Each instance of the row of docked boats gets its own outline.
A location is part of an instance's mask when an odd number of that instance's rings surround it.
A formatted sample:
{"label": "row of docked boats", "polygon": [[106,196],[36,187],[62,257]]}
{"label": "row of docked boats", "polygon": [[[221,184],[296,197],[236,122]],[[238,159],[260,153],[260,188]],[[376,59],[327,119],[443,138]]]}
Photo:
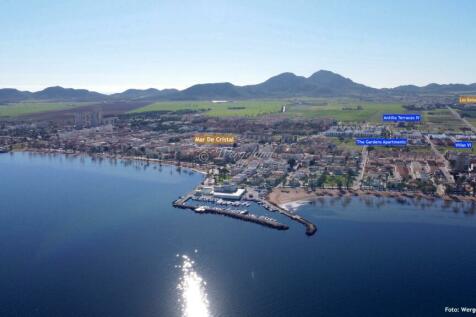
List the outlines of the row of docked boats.
{"label": "row of docked boats", "polygon": [[262,201],[258,201],[257,204],[258,204],[269,211],[274,212],[278,212],[279,210],[279,209],[269,204]]}
{"label": "row of docked boats", "polygon": [[249,212],[248,210],[244,210],[228,208],[219,208],[203,205],[197,206],[194,210],[198,212],[204,212],[208,209],[218,210],[221,211],[225,211],[243,215],[245,215],[249,214]]}
{"label": "row of docked boats", "polygon": [[224,200],[220,198],[209,197],[201,196],[192,196],[191,199],[195,201],[204,202],[208,202],[220,205],[237,207],[242,206],[249,207],[251,204],[249,202],[239,201],[230,201]]}

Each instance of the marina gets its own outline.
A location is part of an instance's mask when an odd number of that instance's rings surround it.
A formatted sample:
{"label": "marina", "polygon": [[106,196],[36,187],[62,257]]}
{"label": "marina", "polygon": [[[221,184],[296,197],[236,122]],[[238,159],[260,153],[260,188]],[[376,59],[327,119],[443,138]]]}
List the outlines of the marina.
{"label": "marina", "polygon": [[[290,227],[284,224],[283,224],[272,218],[264,215],[259,216],[249,212],[247,209],[234,209],[230,207],[250,207],[252,202],[239,200],[240,201],[231,201],[207,195],[203,195],[197,196],[195,190],[185,195],[180,197],[171,204],[177,208],[194,210],[193,211],[200,214],[217,214],[226,216],[241,220],[255,223],[278,230],[286,230]],[[303,217],[285,209],[261,199],[254,199],[253,201],[267,211],[282,214],[291,220],[299,223],[305,226],[306,230],[306,235],[311,236],[317,232],[317,226]],[[198,206],[187,203],[188,201],[204,203]],[[219,207],[211,206],[210,204],[215,204],[221,206]]]}
{"label": "marina", "polygon": [[242,206],[249,207],[251,204],[249,202],[237,201],[230,201],[224,200],[220,198],[206,197],[202,197],[192,196],[190,199],[201,202],[209,202],[220,205],[231,206],[237,206],[235,207]]}
{"label": "marina", "polygon": [[276,220],[269,217],[262,216],[258,216],[250,213],[246,210],[236,210],[228,208],[215,207],[203,205],[197,207],[186,203],[191,197],[191,194],[186,196],[178,199],[179,200],[174,201],[172,205],[177,208],[185,209],[189,209],[194,211],[199,214],[216,214],[226,216],[233,218],[238,219],[249,222],[260,224],[260,225],[279,230],[286,230],[290,228],[286,225],[281,223]]}

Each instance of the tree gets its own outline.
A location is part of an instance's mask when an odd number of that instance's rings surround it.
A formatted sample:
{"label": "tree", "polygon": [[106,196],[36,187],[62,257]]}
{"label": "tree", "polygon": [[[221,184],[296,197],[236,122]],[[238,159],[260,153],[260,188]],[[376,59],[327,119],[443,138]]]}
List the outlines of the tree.
{"label": "tree", "polygon": [[337,178],[336,183],[337,186],[340,191],[342,188],[343,183],[341,179],[342,178]]}
{"label": "tree", "polygon": [[290,169],[293,169],[296,164],[296,160],[294,158],[290,158],[288,161],[288,162]]}
{"label": "tree", "polygon": [[327,176],[327,172],[324,172],[318,179],[316,184],[318,188],[319,187],[323,187],[321,186],[325,183]]}
{"label": "tree", "polygon": [[351,187],[355,174],[353,170],[352,169],[348,169],[347,171],[346,180],[346,187],[349,188]]}

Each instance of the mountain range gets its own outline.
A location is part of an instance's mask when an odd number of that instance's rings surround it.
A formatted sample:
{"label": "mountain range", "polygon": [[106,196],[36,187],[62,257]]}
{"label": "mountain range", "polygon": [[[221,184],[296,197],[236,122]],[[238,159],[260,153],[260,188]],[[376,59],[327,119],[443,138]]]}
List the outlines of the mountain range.
{"label": "mountain range", "polygon": [[83,89],[64,88],[59,86],[51,87],[36,92],[22,91],[11,88],[0,89],[0,103],[7,103],[25,101],[112,101],[142,100],[142,101],[181,100],[241,99],[262,98],[311,97],[385,97],[431,95],[454,95],[472,93],[476,93],[476,83],[468,85],[460,84],[450,84],[442,85],[433,83],[422,87],[412,85],[408,85],[391,88],[378,89],[363,85],[330,71],[320,70],[308,77],[298,76],[289,72],[280,74],[258,84],[242,86],[237,86],[228,82],[222,83],[216,83],[198,84],[182,90],[172,89],[159,90],[154,88],[146,89],[129,89],[123,92],[109,95]]}

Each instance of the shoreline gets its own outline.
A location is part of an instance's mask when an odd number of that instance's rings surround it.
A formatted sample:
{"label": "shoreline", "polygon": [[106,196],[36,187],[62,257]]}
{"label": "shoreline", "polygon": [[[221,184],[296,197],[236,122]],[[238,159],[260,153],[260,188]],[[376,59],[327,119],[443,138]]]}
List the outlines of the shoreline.
{"label": "shoreline", "polygon": [[284,209],[291,211],[295,211],[301,207],[312,202],[311,198],[307,200],[299,200],[288,202],[278,205],[279,206]]}
{"label": "shoreline", "polygon": [[[281,188],[275,188],[264,198],[267,202],[284,209],[288,211],[292,211],[319,198],[346,197],[363,197],[368,196],[389,198],[393,198],[397,200],[410,199],[424,199],[430,201],[440,200],[450,202],[476,202],[476,196],[446,195],[438,196],[415,192],[379,191],[370,190],[336,189],[318,189],[311,191],[304,188]],[[195,163],[179,162],[167,160],[156,159],[133,156],[88,154],[89,153],[67,151],[65,150],[41,149],[35,149],[28,148],[24,149],[17,149],[10,151],[11,153],[20,152],[28,152],[42,154],[54,154],[70,156],[79,156],[84,155],[92,158],[111,159],[130,161],[136,161],[159,164],[187,169],[206,176],[208,169]]]}
{"label": "shoreline", "polygon": [[476,202],[476,197],[472,196],[447,195],[441,196],[434,196],[416,192],[408,193],[410,192],[382,191],[348,190],[324,189],[319,189],[311,191],[301,188],[275,188],[266,198],[269,202],[287,210],[295,210],[304,205],[321,198],[358,197],[366,197],[370,196],[375,197],[392,198],[398,201],[408,199],[422,199],[430,201],[464,202]]}
{"label": "shoreline", "polygon": [[41,154],[53,154],[69,156],[81,156],[83,155],[91,158],[110,159],[130,161],[138,161],[157,164],[161,164],[169,166],[184,168],[206,176],[208,172],[204,169],[200,169],[200,167],[198,164],[182,162],[178,163],[173,161],[147,158],[140,157],[134,156],[110,155],[105,155],[91,154],[80,152],[72,152],[63,150],[37,149],[16,149],[9,152],[12,153],[21,152],[28,153],[26,152]]}

